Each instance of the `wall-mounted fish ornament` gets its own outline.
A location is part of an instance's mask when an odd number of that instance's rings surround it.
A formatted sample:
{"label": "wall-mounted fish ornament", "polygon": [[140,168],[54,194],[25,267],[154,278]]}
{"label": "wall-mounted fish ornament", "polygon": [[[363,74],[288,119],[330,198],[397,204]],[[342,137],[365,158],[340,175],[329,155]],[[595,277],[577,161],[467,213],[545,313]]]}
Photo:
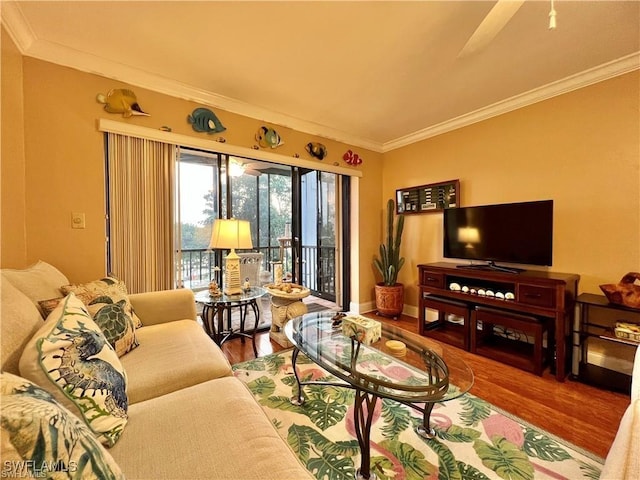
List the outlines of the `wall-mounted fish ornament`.
{"label": "wall-mounted fish ornament", "polygon": [[357,153],[353,153],[352,150],[348,150],[343,156],[343,160],[348,164],[353,166],[357,166],[361,164],[362,163],[362,159]]}
{"label": "wall-mounted fish ornament", "polygon": [[278,133],[272,128],[264,126],[261,126],[257,132],[255,138],[258,142],[259,146],[263,148],[276,148],[284,144],[284,142]]}
{"label": "wall-mounted fish ornament", "polygon": [[209,134],[215,134],[226,130],[226,129],[214,113],[210,110],[206,108],[196,108],[187,118],[188,123],[192,125],[193,130],[197,132],[205,132]]}
{"label": "wall-mounted fish ornament", "polygon": [[104,110],[110,113],[120,113],[125,117],[131,117],[132,115],[141,116],[150,116],[143,111],[137,102],[136,94],[132,90],[126,89],[112,89],[105,95],[99,93],[96,97],[97,102],[104,104]]}
{"label": "wall-mounted fish ornament", "polygon": [[322,160],[326,157],[327,153],[327,149],[323,144],[315,142],[309,142],[305,147],[306,151],[313,157],[317,159]]}

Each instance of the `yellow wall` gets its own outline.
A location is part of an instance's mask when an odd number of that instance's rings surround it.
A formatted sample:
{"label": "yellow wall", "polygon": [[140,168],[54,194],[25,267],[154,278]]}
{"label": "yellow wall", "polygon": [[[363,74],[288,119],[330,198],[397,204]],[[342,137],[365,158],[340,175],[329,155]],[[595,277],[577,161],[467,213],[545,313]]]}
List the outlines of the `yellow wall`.
{"label": "yellow wall", "polygon": [[[18,194],[27,207],[14,215],[9,205],[3,203],[1,216],[23,217],[26,224],[26,241],[17,247],[2,240],[3,259],[1,265],[22,267],[42,259],[58,267],[74,282],[89,280],[105,274],[105,187],[103,134],[97,131],[97,119],[104,118],[154,128],[170,126],[175,133],[202,138],[216,138],[193,131],[186,118],[199,104],[125,84],[99,76],[78,71],[25,56],[22,60],[24,97],[24,128],[26,164],[24,176],[15,171],[5,177],[7,184],[16,181],[24,186]],[[365,160],[357,169],[363,172],[363,178],[358,179],[359,203],[366,205],[379,205],[382,155],[361,148],[276,126],[285,143],[274,152],[291,157],[291,163],[295,164],[294,152],[306,159],[312,159],[303,148],[309,141],[319,141],[326,145],[329,154],[322,162],[348,167],[342,159],[343,152],[351,148]],[[151,116],[126,119],[119,115],[105,113],[95,96],[120,86],[134,89],[141,107]],[[256,144],[254,135],[263,122],[220,110],[213,109],[227,129],[223,134],[228,143],[249,148]],[[358,225],[365,225],[361,251],[376,248],[380,225],[368,218],[368,207],[361,215]],[[358,275],[363,293],[356,292],[352,301],[358,301],[359,296],[369,294],[374,281],[368,265],[356,264],[365,271]],[[86,213],[86,229],[71,229],[71,212]],[[10,115],[3,108],[3,120]],[[215,149],[218,143],[211,140],[211,148]],[[6,162],[3,143],[3,169]]]}
{"label": "yellow wall", "polygon": [[[445,134],[384,154],[383,189],[385,199],[393,196],[396,189],[460,178],[462,206],[544,199],[554,199],[553,271],[581,274],[580,291],[600,294],[598,284],[616,282],[627,272],[640,270],[640,74],[636,71]],[[442,260],[442,213],[407,215],[402,253],[407,259],[399,280],[409,287],[404,303],[417,306],[417,264]]]}
{"label": "yellow wall", "polygon": [[1,32],[1,134],[0,193],[1,220],[0,227],[0,266],[7,268],[20,268],[27,262],[25,211],[25,175],[24,124],[22,73],[22,59],[21,55],[3,28]]}
{"label": "yellow wall", "polygon": [[[352,301],[362,304],[372,301],[376,276],[372,263],[383,237],[382,223],[386,199],[395,196],[395,189],[460,178],[462,205],[468,205],[552,198],[555,202],[554,270],[581,274],[581,291],[598,292],[597,284],[617,281],[627,271],[640,271],[640,208],[639,73],[634,72],[381,155],[354,147],[363,158],[363,178],[356,180],[356,222],[351,227],[360,244],[354,261],[357,290]],[[96,119],[105,118],[156,128],[167,124],[177,133],[199,137],[207,136],[192,131],[185,118],[198,104],[133,86],[142,107],[151,117],[126,119],[103,111],[95,95],[128,84],[21,56],[3,29],[2,34],[2,229],[0,267],[23,267],[42,258],[60,268],[73,281],[90,280],[105,273],[104,170],[103,135],[96,130]],[[408,259],[399,279],[407,286],[406,305],[417,305],[417,264],[441,259],[442,217],[441,213],[407,216],[402,254]],[[302,147],[309,141],[323,141],[330,155],[324,162],[342,162],[341,156],[350,146],[278,126],[285,143],[276,153],[306,155]],[[223,134],[230,144],[251,147],[255,142],[253,135],[262,122],[213,108],[227,129]],[[71,212],[85,212],[87,229],[71,230]]]}

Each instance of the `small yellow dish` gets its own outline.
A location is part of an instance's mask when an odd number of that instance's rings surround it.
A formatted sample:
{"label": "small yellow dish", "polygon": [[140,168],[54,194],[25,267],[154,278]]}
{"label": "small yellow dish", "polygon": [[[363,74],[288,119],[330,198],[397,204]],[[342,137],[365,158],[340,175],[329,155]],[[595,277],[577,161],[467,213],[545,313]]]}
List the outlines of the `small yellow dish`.
{"label": "small yellow dish", "polygon": [[390,351],[391,355],[396,356],[402,356],[406,354],[406,345],[402,342],[395,340],[390,340],[385,343],[387,347]]}
{"label": "small yellow dish", "polygon": [[400,350],[404,348],[406,348],[406,346],[403,342],[395,340],[389,340],[386,342],[386,346],[390,349],[395,350]]}

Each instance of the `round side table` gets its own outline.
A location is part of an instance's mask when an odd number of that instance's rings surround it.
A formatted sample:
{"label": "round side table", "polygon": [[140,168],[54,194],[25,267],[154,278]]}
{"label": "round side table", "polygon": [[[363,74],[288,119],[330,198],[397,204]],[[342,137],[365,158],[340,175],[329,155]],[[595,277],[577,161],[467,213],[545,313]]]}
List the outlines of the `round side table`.
{"label": "round side table", "polygon": [[[227,340],[239,335],[244,343],[244,338],[251,338],[254,354],[257,358],[257,350],[255,342],[255,334],[260,318],[257,300],[266,294],[266,289],[259,287],[253,287],[236,295],[230,295],[222,294],[218,296],[211,296],[208,291],[198,292],[195,296],[195,301],[203,305],[202,317],[205,329],[212,339],[220,346]],[[245,330],[246,313],[250,307],[254,314],[254,324],[251,330]],[[232,326],[232,312],[234,308],[238,309],[240,317],[240,328],[235,330]],[[226,319],[226,327],[224,324]]]}

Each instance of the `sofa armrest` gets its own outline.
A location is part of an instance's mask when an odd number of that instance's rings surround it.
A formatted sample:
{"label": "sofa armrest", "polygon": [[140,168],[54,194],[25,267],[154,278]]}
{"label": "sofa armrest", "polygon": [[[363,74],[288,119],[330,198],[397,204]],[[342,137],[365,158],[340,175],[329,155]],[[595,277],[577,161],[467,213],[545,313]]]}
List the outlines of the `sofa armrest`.
{"label": "sofa armrest", "polygon": [[188,289],[177,289],[152,292],[148,292],[128,295],[135,312],[139,317],[144,326],[159,324],[179,320],[189,319],[195,321],[197,317],[194,295],[192,291]]}
{"label": "sofa armrest", "polygon": [[631,394],[631,401],[638,400],[640,399],[640,344],[637,348],[635,353],[634,364],[632,375]]}
{"label": "sofa armrest", "polygon": [[640,456],[637,454],[640,449],[640,400],[635,400],[629,405],[622,418],[617,432],[606,459],[600,478],[602,480],[607,480],[636,479],[640,478]]}

